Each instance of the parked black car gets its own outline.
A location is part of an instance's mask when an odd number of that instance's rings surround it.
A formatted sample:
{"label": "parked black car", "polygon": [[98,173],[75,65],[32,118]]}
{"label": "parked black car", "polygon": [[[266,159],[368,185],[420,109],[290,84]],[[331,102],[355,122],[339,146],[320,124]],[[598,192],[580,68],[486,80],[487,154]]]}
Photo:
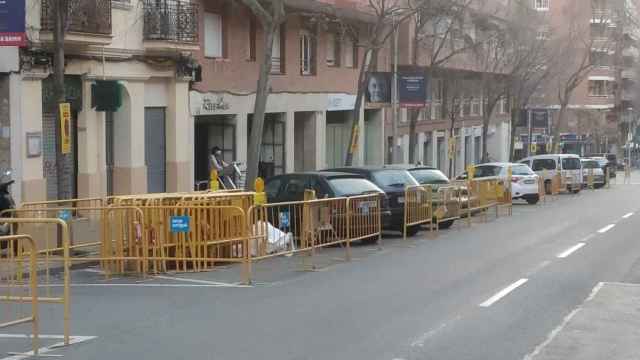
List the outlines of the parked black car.
{"label": "parked black car", "polygon": [[[404,205],[405,187],[408,185],[419,185],[419,183],[412,177],[408,171],[399,167],[388,166],[382,167],[364,166],[366,167],[346,167],[330,169],[324,171],[331,171],[356,174],[362,176],[376,185],[386,193],[390,215],[391,216],[383,217],[383,228],[391,230],[402,230],[404,221]],[[420,229],[419,225],[407,228],[407,236],[414,236]]]}
{"label": "parked black car", "polygon": [[361,195],[371,193],[384,193],[381,189],[363,177],[355,174],[334,172],[303,172],[299,173],[292,173],[270,177],[266,182],[265,189],[268,203],[276,203],[298,201],[304,200],[304,192],[308,189],[314,190],[318,199],[325,198],[344,197]]}
{"label": "parked black car", "polygon": [[[302,172],[275,176],[267,179],[265,186],[267,201],[272,204],[295,202],[304,200],[305,189],[314,190],[318,199],[355,196],[369,194],[379,194],[381,198],[382,219],[388,218],[390,214],[384,192],[377,186],[360,175],[348,173],[328,172]],[[266,214],[267,220],[275,227],[283,231],[292,232],[295,236],[299,236],[302,229],[302,220],[300,209],[294,205],[283,204],[282,207],[274,208]],[[377,241],[378,237],[362,240],[366,243]]]}

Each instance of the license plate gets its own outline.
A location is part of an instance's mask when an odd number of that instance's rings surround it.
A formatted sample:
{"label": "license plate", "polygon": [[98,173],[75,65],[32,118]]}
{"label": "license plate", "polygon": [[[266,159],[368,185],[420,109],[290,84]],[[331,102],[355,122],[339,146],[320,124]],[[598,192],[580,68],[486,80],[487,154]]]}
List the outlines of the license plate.
{"label": "license plate", "polygon": [[398,197],[397,201],[399,204],[403,204],[405,201],[404,197]]}

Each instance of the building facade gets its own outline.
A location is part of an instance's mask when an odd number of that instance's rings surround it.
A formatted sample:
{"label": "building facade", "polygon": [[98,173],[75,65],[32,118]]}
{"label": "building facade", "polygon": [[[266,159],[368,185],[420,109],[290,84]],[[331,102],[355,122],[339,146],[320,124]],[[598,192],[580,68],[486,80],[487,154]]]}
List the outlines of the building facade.
{"label": "building facade", "polygon": [[[561,127],[560,144],[561,151],[585,155],[592,153],[619,152],[626,141],[626,132],[638,119],[638,90],[637,75],[638,57],[637,8],[640,3],[635,0],[594,0],[586,1],[564,0],[535,0],[532,5],[540,13],[546,16],[546,24],[539,30],[552,41],[567,35],[571,28],[580,29],[581,37],[573,36],[578,46],[566,46],[563,55],[569,58],[580,59],[588,55],[589,66],[586,76],[582,79],[573,92],[568,105],[567,120]],[[534,100],[531,106],[534,111],[544,110],[550,114],[550,122],[548,126],[554,126],[560,106],[556,95],[558,90],[555,82],[549,82],[549,86],[543,89]],[[542,129],[534,129],[533,136],[538,138],[538,143],[542,145],[549,141],[549,132]],[[564,71],[569,72],[575,71],[576,65],[571,63]],[[526,130],[522,129],[523,142],[527,141]],[[546,151],[544,146],[537,146],[537,152]]]}
{"label": "building facade", "polygon": [[[52,0],[27,0],[26,7],[28,46],[20,50],[20,70],[11,76],[16,77],[14,119],[19,126],[12,141],[18,147],[15,176],[19,183],[17,201],[50,200],[58,198],[58,180],[69,182],[69,191],[73,197],[90,197],[120,194],[191,190],[193,185],[191,152],[188,146],[193,140],[193,122],[189,112],[189,83],[191,79],[189,54],[199,49],[198,34],[198,5],[187,2],[169,0],[160,2],[148,1],[140,2],[121,0],[83,0],[70,2],[65,40],[65,94],[71,108],[71,151],[64,159],[63,174],[57,174],[55,125],[57,110],[52,73],[53,65],[53,19]],[[107,111],[98,111],[95,106],[96,99],[95,86],[99,81],[117,84],[120,106]]]}
{"label": "building facade", "polygon": [[[363,53],[358,36],[365,33],[367,23],[360,18],[355,10],[357,2],[344,2],[336,6],[336,11],[352,10],[356,15],[345,19],[355,31],[346,32],[336,23],[319,21],[309,10],[309,15],[300,15],[306,8],[294,9],[280,27],[273,44],[270,83],[271,91],[267,103],[259,172],[261,176],[266,177],[287,172],[315,170],[343,165],[349,144],[354,113],[357,83]],[[246,162],[248,139],[251,133],[256,84],[258,78],[263,45],[262,27],[249,9],[235,2],[202,0],[200,51],[195,56],[202,68],[202,81],[194,84],[190,94],[191,110],[195,123],[194,156],[195,178],[201,181],[208,179],[208,156],[212,147],[217,146],[221,148],[226,161]],[[382,164],[384,160],[383,137],[383,109],[364,109],[360,110],[360,135],[354,164]],[[377,63],[385,65],[383,50]]]}

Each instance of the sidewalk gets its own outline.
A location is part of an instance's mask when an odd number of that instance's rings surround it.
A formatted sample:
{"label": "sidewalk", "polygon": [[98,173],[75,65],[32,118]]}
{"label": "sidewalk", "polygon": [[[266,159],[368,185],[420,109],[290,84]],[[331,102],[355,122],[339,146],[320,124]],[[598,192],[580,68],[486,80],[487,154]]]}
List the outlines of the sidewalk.
{"label": "sidewalk", "polygon": [[529,355],[524,358],[530,360],[599,360],[603,359],[614,360],[620,360],[637,359],[640,352],[640,285],[623,283],[600,283],[594,289],[592,293],[582,305],[567,316],[562,324],[551,333],[546,341],[540,345]]}

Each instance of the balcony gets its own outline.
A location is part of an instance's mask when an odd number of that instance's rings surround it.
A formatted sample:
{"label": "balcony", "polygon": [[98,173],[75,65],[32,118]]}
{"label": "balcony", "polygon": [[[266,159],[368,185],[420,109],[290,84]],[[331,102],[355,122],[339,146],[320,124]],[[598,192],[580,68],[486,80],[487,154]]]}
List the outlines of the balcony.
{"label": "balcony", "polygon": [[617,21],[617,16],[616,12],[612,11],[611,9],[603,8],[594,8],[592,11],[592,18],[591,23],[609,23],[611,27],[613,25],[616,19]]}
{"label": "balcony", "polygon": [[[65,44],[76,45],[107,45],[111,43],[112,35],[111,0],[70,0],[66,11],[68,22],[65,37]],[[40,40],[44,42],[53,42],[53,31],[55,23],[55,10],[53,6],[55,0],[42,0],[41,13],[41,25]]]}
{"label": "balcony", "polygon": [[626,69],[621,71],[621,78],[624,80],[635,80],[637,75],[635,69]]}
{"label": "balcony", "polygon": [[178,0],[144,0],[144,41],[145,49],[149,52],[167,54],[185,51],[195,51],[199,49],[198,40],[198,8],[197,4],[187,2]]}

